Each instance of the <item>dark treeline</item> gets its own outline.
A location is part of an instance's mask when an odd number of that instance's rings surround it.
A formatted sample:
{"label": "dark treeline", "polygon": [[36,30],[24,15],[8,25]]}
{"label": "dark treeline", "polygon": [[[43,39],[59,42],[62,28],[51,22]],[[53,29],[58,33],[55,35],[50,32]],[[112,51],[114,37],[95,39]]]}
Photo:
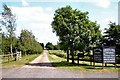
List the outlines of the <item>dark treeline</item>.
{"label": "dark treeline", "polygon": [[54,45],[50,42],[48,42],[45,47],[49,50],[60,50],[60,44]]}

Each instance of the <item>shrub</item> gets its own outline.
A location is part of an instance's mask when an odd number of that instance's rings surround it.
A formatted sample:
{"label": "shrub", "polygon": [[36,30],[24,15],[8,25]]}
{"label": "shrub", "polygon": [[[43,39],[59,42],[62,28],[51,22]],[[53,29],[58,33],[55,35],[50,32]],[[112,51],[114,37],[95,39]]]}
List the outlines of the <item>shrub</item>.
{"label": "shrub", "polygon": [[49,54],[52,54],[62,58],[66,58],[66,55],[63,51],[59,50],[49,50]]}

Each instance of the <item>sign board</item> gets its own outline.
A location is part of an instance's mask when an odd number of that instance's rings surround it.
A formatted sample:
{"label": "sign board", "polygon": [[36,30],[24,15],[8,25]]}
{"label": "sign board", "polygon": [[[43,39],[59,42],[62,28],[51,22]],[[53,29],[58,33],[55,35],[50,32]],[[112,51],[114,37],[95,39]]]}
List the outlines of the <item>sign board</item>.
{"label": "sign board", "polygon": [[94,51],[94,62],[98,62],[102,63],[103,61],[103,56],[102,49],[100,48],[96,48],[98,47],[94,48],[93,53]]}
{"label": "sign board", "polygon": [[81,52],[79,53],[78,54],[79,57],[84,58],[84,52]]}
{"label": "sign board", "polygon": [[106,63],[116,63],[116,56],[115,51],[115,47],[103,47],[103,62]]}

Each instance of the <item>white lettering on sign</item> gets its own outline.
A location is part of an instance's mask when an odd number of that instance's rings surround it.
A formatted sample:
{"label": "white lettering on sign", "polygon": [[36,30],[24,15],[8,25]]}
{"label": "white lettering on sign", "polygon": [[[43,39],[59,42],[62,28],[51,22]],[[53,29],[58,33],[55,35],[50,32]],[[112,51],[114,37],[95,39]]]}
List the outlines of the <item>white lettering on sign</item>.
{"label": "white lettering on sign", "polygon": [[115,47],[110,47],[108,48],[103,48],[103,59],[104,63],[115,63],[115,58],[116,56],[115,51]]}

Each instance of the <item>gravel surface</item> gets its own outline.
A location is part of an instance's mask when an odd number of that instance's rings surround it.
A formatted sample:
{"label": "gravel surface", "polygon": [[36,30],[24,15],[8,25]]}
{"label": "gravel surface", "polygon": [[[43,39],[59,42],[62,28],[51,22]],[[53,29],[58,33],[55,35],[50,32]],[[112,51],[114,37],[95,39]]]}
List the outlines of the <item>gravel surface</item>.
{"label": "gravel surface", "polygon": [[26,65],[21,68],[19,68],[5,69],[6,68],[2,69],[2,77],[5,78],[118,78],[118,74],[116,73],[105,73],[89,72],[83,72],[79,70],[72,70],[60,69],[52,67],[52,65],[49,60],[47,56],[47,52],[45,50],[44,54],[41,55],[27,65]]}
{"label": "gravel surface", "polygon": [[53,67],[52,66],[52,65],[49,60],[47,55],[47,51],[44,51],[44,53],[31,62],[27,65],[26,65],[21,68],[55,68]]}
{"label": "gravel surface", "polygon": [[88,72],[83,72],[75,70],[68,70],[60,69],[46,68],[25,68],[19,69],[21,68],[16,68],[14,69],[3,69],[3,78],[118,78],[118,75],[116,74],[112,74],[108,73],[110,74],[106,73],[108,74],[102,73]]}

